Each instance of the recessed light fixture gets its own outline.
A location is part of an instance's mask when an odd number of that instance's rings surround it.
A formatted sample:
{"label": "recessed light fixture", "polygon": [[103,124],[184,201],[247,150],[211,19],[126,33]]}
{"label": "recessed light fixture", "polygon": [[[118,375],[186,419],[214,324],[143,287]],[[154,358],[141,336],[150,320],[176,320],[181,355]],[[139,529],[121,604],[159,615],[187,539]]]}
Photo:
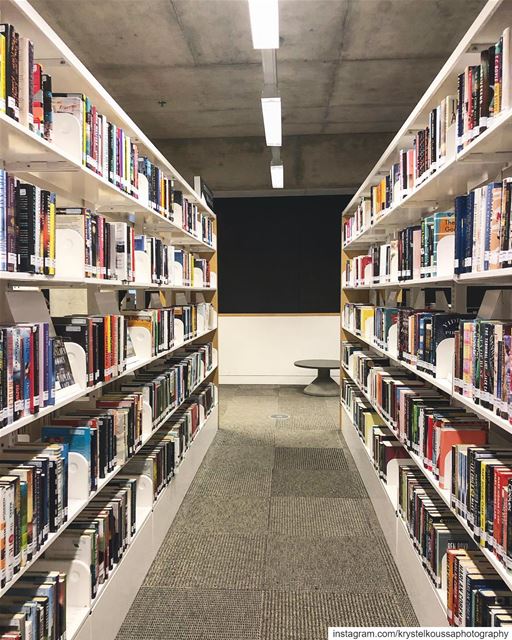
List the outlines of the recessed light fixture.
{"label": "recessed light fixture", "polygon": [[273,146],[280,147],[282,144],[282,133],[281,110],[281,98],[277,96],[272,97],[263,97],[261,98],[265,135],[267,146]]}
{"label": "recessed light fixture", "polygon": [[284,167],[282,162],[276,163],[278,162],[271,162],[271,172],[272,188],[284,188]]}
{"label": "recessed light fixture", "polygon": [[253,45],[255,49],[279,49],[279,21],[278,0],[248,0],[249,4],[250,19]]}

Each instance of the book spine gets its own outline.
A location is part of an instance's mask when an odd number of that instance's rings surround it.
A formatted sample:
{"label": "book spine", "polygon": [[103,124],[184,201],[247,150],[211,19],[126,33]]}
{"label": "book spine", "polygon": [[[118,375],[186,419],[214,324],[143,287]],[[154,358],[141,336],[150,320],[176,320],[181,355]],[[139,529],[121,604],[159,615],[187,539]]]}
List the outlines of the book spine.
{"label": "book spine", "polygon": [[16,219],[18,234],[17,238],[18,242],[18,271],[25,272],[35,273],[36,269],[35,241],[36,239],[35,220],[36,216],[35,193],[35,186],[24,184],[18,184],[16,190]]}

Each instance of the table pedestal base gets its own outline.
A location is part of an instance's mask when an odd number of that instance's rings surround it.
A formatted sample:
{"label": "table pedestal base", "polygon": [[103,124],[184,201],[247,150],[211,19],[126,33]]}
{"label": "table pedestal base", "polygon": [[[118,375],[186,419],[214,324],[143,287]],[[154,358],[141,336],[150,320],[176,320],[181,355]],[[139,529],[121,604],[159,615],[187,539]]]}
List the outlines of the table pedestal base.
{"label": "table pedestal base", "polygon": [[316,379],[304,388],[304,393],[313,396],[328,397],[339,396],[339,386],[330,376],[330,369],[322,369],[318,369],[318,375]]}

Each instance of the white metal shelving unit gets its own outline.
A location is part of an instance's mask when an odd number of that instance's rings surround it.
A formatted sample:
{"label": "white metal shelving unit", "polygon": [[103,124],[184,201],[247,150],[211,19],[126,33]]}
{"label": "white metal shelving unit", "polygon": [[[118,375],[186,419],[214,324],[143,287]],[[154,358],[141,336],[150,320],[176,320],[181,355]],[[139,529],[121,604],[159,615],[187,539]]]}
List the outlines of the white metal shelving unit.
{"label": "white metal shelving unit", "polygon": [[[218,382],[217,355],[218,340],[216,328],[217,291],[216,218],[212,210],[109,94],[66,45],[26,0],[0,0],[0,21],[13,24],[17,32],[34,42],[35,61],[40,61],[52,78],[53,92],[77,92],[86,95],[102,114],[124,131],[138,147],[140,155],[146,156],[168,176],[174,179],[175,188],[182,191],[185,198],[197,206],[200,212],[211,219],[214,231],[212,245],[203,240],[201,227],[195,234],[182,227],[179,216],[173,221],[86,167],[72,152],[55,142],[48,142],[0,112],[0,167],[21,179],[56,193],[58,206],[81,206],[100,212],[110,220],[130,221],[138,233],[157,236],[167,242],[201,255],[209,261],[212,275],[211,286],[163,285],[146,282],[124,282],[62,275],[52,276],[0,272],[0,309],[9,293],[48,289],[87,289],[89,295],[117,290],[160,291],[180,297],[180,303],[208,301],[214,309],[212,321],[200,327],[195,336],[177,342],[170,350],[151,357],[133,357],[122,374],[108,382],[85,388],[78,385],[57,392],[55,405],[44,408],[36,415],[24,417],[0,430],[0,438],[11,436],[21,429],[30,429],[37,422],[80,398],[98,392],[109,384],[161,358],[171,355],[183,346],[212,340],[215,350],[214,364],[200,382]],[[171,482],[151,505],[138,509],[136,533],[122,558],[93,601],[79,606],[74,605],[76,585],[68,579],[67,640],[114,639],[122,622],[218,428],[218,409],[216,405],[205,419]],[[0,590],[0,597],[7,593],[19,577],[34,565],[44,567],[56,562],[42,557],[59,536],[101,490],[125,468],[122,464],[98,482],[98,488],[86,500],[70,500],[68,520],[58,531],[50,535],[45,545],[11,582]],[[142,444],[146,443],[163,422],[150,420],[143,433]],[[179,409],[179,405],[165,413],[166,420]]]}
{"label": "white metal shelving unit", "polygon": [[[495,179],[512,166],[512,104],[497,117],[490,120],[488,128],[459,152],[454,151],[442,164],[399,201],[377,215],[370,226],[362,229],[348,241],[342,238],[342,284],[341,309],[347,302],[395,306],[398,299],[391,297],[397,292],[408,289],[451,288],[456,295],[458,310],[467,286],[512,286],[512,269],[508,268],[458,275],[444,273],[438,277],[399,281],[383,278],[376,282],[369,281],[367,277],[349,286],[344,280],[346,261],[357,255],[366,254],[369,245],[384,243],[395,237],[396,232],[413,223],[417,223],[427,214],[453,206],[454,197]],[[429,113],[447,96],[457,94],[457,76],[469,65],[479,63],[481,50],[499,38],[506,27],[512,26],[512,0],[489,0],[439,73],[342,213],[343,218],[350,218],[356,210],[361,197],[369,197],[371,190],[398,160],[400,150],[410,148],[416,132],[428,125]],[[397,357],[396,351],[378,344],[373,339],[341,324],[341,340],[361,341],[378,354],[388,357],[393,366],[403,367],[450,396],[455,404],[462,405],[490,423],[492,431],[499,438],[509,438],[512,433],[512,424],[492,411],[478,405],[472,399],[454,391],[452,378],[438,378]],[[452,509],[449,492],[441,488],[435,476],[426,468],[418,455],[409,450],[411,460],[425,476],[446,505],[474,539],[472,529],[464,519]],[[342,423],[347,440],[354,452],[364,446],[352,423],[351,417],[343,406]],[[508,587],[512,589],[512,575],[492,552],[485,548],[484,554]],[[403,559],[410,556],[410,551],[406,545],[395,554],[404,581],[411,580],[413,571]],[[425,597],[431,603],[433,594],[445,611],[446,603],[431,582],[427,581],[430,587],[425,587]],[[393,432],[393,426],[368,395],[354,379],[363,395]],[[341,376],[353,379],[348,370],[341,364]],[[413,600],[418,616],[422,615],[422,606]],[[368,472],[363,473],[364,464],[358,464],[366,484]]]}

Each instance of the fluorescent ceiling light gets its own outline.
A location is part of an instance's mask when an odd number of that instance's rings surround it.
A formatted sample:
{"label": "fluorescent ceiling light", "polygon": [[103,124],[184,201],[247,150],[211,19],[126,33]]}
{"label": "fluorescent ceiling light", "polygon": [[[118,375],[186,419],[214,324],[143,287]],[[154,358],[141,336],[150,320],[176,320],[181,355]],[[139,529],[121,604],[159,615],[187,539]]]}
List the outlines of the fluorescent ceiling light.
{"label": "fluorescent ceiling light", "polygon": [[275,146],[280,147],[282,143],[281,104],[281,100],[280,97],[261,98],[266,142],[267,146]]}
{"label": "fluorescent ceiling light", "polygon": [[271,170],[272,188],[284,188],[284,167],[282,162],[278,164],[271,163]]}
{"label": "fluorescent ceiling light", "polygon": [[279,49],[279,23],[278,0],[249,0],[249,6],[250,18],[253,46],[256,49]]}

